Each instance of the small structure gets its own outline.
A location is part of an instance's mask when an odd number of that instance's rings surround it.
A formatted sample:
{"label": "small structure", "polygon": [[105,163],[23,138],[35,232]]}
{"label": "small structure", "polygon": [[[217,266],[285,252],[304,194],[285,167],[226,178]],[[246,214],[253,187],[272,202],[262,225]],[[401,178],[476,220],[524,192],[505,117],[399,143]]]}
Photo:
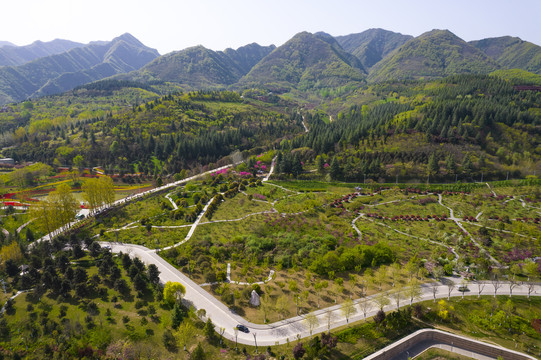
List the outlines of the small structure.
{"label": "small structure", "polygon": [[260,305],[260,297],[258,293],[254,290],[252,290],[251,295],[250,301],[250,305],[256,307]]}

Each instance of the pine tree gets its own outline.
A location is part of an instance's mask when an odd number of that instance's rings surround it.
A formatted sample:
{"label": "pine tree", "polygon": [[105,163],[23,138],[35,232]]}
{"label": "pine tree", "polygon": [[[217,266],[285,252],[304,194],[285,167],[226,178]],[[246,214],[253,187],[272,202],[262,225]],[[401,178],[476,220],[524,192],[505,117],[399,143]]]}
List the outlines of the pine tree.
{"label": "pine tree", "polygon": [[334,157],[331,163],[330,170],[330,175],[332,180],[336,180],[340,178],[341,176],[341,170],[340,165],[336,157]]}
{"label": "pine tree", "polygon": [[435,153],[432,153],[429,159],[428,164],[428,174],[430,175],[434,175],[438,173],[439,167],[438,162],[434,154]]}
{"label": "pine tree", "polygon": [[456,169],[456,164],[455,159],[453,154],[449,154],[446,159],[446,168],[448,172],[448,173],[452,174],[456,173],[457,167]]}

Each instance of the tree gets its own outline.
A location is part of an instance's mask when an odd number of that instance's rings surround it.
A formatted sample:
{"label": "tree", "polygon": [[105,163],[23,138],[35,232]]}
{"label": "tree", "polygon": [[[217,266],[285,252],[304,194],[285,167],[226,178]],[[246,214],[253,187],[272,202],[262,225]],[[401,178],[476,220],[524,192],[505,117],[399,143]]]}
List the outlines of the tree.
{"label": "tree", "polygon": [[375,276],[375,280],[379,287],[380,292],[382,288],[382,284],[387,278],[387,268],[384,266],[382,266],[376,271]]}
{"label": "tree", "polygon": [[378,306],[378,307],[381,311],[384,307],[390,304],[390,300],[387,294],[382,292],[380,293],[379,293],[375,296],[374,301]]}
{"label": "tree", "polygon": [[316,158],[317,167],[318,171],[319,174],[323,175],[325,172],[325,161],[323,157],[324,156],[318,155]]}
{"label": "tree", "polygon": [[346,319],[348,327],[349,327],[349,319],[356,311],[355,307],[352,300],[350,299],[346,299],[342,305],[341,307],[341,311],[344,316]]}
{"label": "tree", "polygon": [[267,316],[269,312],[273,311],[276,307],[277,306],[273,303],[271,298],[267,295],[268,296],[262,296],[260,299],[260,308],[263,312],[264,316],[264,322],[268,322]]}
{"label": "tree", "polygon": [[497,273],[494,273],[491,279],[491,282],[494,288],[494,296],[495,298],[497,294],[497,290],[502,286],[502,284]]}
{"label": "tree", "polygon": [[186,314],[182,306],[182,305],[177,302],[174,306],[173,311],[172,318],[171,316],[172,321],[172,325],[173,329],[177,329],[182,322]]}
{"label": "tree", "polygon": [[[317,307],[319,308],[320,306],[319,301],[320,297],[319,295],[321,291],[325,286],[326,285],[328,286],[328,283],[325,281],[318,281],[312,284],[316,293],[317,303]],[[327,284],[325,284],[326,282]]]}
{"label": "tree", "polygon": [[312,312],[305,315],[304,320],[305,323],[309,329],[310,333],[310,336],[312,336],[313,329],[319,326],[319,321],[316,315]]}
{"label": "tree", "polygon": [[165,301],[172,305],[177,302],[181,302],[180,301],[185,294],[186,293],[186,289],[185,288],[181,283],[168,281],[164,286],[163,295]]}
{"label": "tree", "polygon": [[93,212],[98,208],[104,205],[109,205],[113,203],[115,195],[113,181],[110,177],[104,176],[99,178],[90,178],[85,180],[82,186],[83,194],[83,198],[87,201],[90,208]]}
{"label": "tree", "polygon": [[391,292],[391,296],[394,301],[395,301],[397,309],[398,310],[400,306],[400,302],[402,298],[403,300],[404,294],[404,290],[402,286],[400,285],[396,287],[395,287],[394,291]]}
{"label": "tree", "polygon": [[330,170],[330,176],[332,180],[337,180],[341,178],[341,170],[340,165],[336,157],[334,157],[331,163]]}
{"label": "tree", "polygon": [[417,279],[415,278],[414,278],[409,281],[408,286],[406,289],[406,294],[410,299],[410,306],[412,305],[413,301],[418,299],[421,297],[422,293],[421,285]]}
{"label": "tree", "polygon": [[56,218],[59,220],[58,227],[60,227],[70,223],[74,218],[77,212],[78,203],[74,198],[71,193],[71,188],[66,183],[62,183],[57,187],[55,191],[51,192],[49,196],[49,200],[53,205],[53,206],[56,211]]}
{"label": "tree", "polygon": [[306,352],[306,351],[303,346],[303,343],[299,342],[300,343],[297,343],[293,349],[293,355],[295,359],[301,359],[304,355]]}
{"label": "tree", "polygon": [[446,283],[448,290],[448,301],[450,298],[450,296],[452,292],[455,287],[455,285],[453,281],[447,281],[447,285]]}
{"label": "tree", "polygon": [[328,333],[330,334],[330,328],[332,323],[334,319],[334,313],[331,311],[327,311],[325,315],[325,317],[327,324]]}
{"label": "tree", "polygon": [[436,158],[434,153],[432,153],[429,158],[427,167],[428,175],[432,176],[438,173],[439,169],[439,166],[437,158]]}
{"label": "tree", "polygon": [[288,315],[289,311],[288,312],[289,306],[289,301],[287,297],[283,295],[277,299],[276,304],[276,310],[282,319],[286,316]]}
{"label": "tree", "polygon": [[185,352],[186,350],[186,346],[189,341],[194,337],[195,329],[195,328],[190,321],[184,321],[179,325],[177,330],[176,332],[176,336],[183,345]]}
{"label": "tree", "polygon": [[395,262],[388,267],[388,271],[392,281],[392,287],[394,287],[396,282],[397,278],[400,278],[400,275],[402,271],[402,269],[401,265],[397,262]]}
{"label": "tree", "polygon": [[483,289],[484,289],[485,283],[480,280],[475,280],[476,285],[477,283],[478,291],[478,298],[480,298],[480,295]]}
{"label": "tree", "polygon": [[463,161],[462,168],[465,175],[471,175],[471,174],[473,170],[473,165],[469,154],[468,154],[464,157]]}
{"label": "tree", "polygon": [[352,297],[354,289],[358,281],[358,278],[356,274],[351,274],[350,272],[349,276],[350,294],[350,298]]}
{"label": "tree", "polygon": [[204,360],[206,357],[203,349],[200,342],[194,350],[190,356],[190,359],[193,360]]}
{"label": "tree", "polygon": [[378,330],[379,328],[379,326],[385,321],[386,315],[384,311],[380,309],[376,314],[374,317],[374,321],[377,325]]}
{"label": "tree", "polygon": [[148,266],[148,274],[149,280],[153,285],[157,285],[161,279],[159,278],[160,272],[158,268],[155,264],[151,264],[149,265]]}
{"label": "tree", "polygon": [[539,266],[537,262],[532,261],[528,261],[524,264],[523,269],[524,273],[528,276],[528,281],[529,283],[530,279],[535,277],[538,273],[538,268]]}
{"label": "tree", "polygon": [[215,339],[215,326],[212,321],[210,317],[208,317],[206,322],[203,331],[204,329],[204,333],[208,340],[211,341]]}
{"label": "tree", "polygon": [[453,154],[449,154],[446,159],[446,168],[448,173],[451,174],[455,174],[457,169],[455,159]]}
{"label": "tree", "polygon": [[73,165],[80,171],[78,172],[82,172],[82,171],[84,167],[84,160],[83,156],[79,154],[73,158]]}
{"label": "tree", "polygon": [[365,318],[366,320],[366,316],[369,311],[373,308],[373,304],[371,301],[367,300],[366,300],[359,303],[360,308],[363,313],[364,320]]}

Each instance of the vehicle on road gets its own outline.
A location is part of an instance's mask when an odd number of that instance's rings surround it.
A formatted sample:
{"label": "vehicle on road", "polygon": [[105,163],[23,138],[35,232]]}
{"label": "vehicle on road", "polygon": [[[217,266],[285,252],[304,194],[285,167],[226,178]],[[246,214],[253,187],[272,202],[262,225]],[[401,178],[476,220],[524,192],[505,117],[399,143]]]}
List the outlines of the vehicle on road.
{"label": "vehicle on road", "polygon": [[241,331],[245,333],[249,333],[249,330],[245,325],[239,324],[235,327],[240,331]]}
{"label": "vehicle on road", "polygon": [[458,291],[462,292],[466,292],[469,291],[468,287],[464,285],[462,285],[458,287]]}
{"label": "vehicle on road", "polygon": [[81,220],[85,218],[85,215],[83,214],[78,214],[74,217],[78,220]]}

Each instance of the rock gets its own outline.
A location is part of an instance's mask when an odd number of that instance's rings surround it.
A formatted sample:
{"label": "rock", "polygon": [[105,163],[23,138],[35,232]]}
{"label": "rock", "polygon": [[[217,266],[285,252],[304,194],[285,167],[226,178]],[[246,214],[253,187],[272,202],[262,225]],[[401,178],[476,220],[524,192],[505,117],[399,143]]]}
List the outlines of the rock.
{"label": "rock", "polygon": [[256,307],[260,305],[260,297],[258,293],[254,290],[252,290],[251,295],[250,301],[250,305],[254,306]]}

